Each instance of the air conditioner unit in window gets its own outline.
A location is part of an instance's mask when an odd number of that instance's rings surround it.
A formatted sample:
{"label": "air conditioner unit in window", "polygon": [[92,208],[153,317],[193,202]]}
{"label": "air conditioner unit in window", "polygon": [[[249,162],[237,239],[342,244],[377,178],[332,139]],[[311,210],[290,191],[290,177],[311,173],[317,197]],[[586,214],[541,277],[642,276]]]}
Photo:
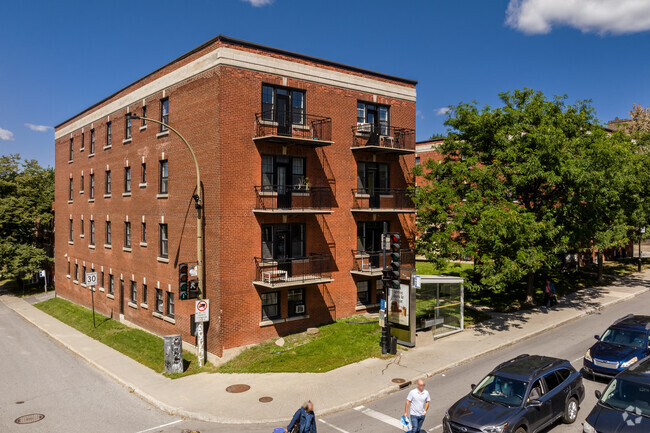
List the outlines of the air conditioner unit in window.
{"label": "air conditioner unit in window", "polygon": [[296,314],[304,314],[305,312],[305,305],[297,305],[296,304],[295,309]]}

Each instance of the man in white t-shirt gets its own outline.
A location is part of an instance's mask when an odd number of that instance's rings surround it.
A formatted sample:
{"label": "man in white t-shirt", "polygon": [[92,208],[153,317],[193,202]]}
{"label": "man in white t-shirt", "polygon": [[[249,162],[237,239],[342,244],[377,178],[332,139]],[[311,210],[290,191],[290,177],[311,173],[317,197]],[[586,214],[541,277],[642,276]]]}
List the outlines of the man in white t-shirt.
{"label": "man in white t-shirt", "polygon": [[420,433],[431,399],[428,391],[424,389],[425,385],[423,380],[419,379],[416,384],[417,388],[410,391],[407,397],[404,416],[408,418],[410,414],[411,426],[411,433]]}

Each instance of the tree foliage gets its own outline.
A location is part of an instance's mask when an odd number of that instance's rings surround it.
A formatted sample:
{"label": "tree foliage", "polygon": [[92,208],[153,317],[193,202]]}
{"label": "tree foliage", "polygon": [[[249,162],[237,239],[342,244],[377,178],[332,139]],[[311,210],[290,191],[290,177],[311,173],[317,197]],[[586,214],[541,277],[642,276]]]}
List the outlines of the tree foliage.
{"label": "tree foliage", "polygon": [[5,278],[16,278],[22,285],[22,280],[33,272],[41,268],[51,261],[52,249],[52,203],[54,199],[54,172],[52,168],[42,169],[35,160],[22,160],[19,155],[0,156],[0,274]]}
{"label": "tree foliage", "polygon": [[470,256],[475,259],[473,284],[501,291],[526,277],[528,281],[527,300],[533,302],[535,273],[559,265],[562,253],[620,246],[629,238],[631,213],[636,204],[626,196],[639,193],[638,182],[634,177],[639,168],[630,138],[621,132],[610,136],[596,122],[594,111],[587,100],[568,105],[565,97],[546,98],[541,92],[524,89],[499,94],[503,107],[494,108],[462,103],[454,107],[446,123],[450,132],[440,149],[443,159],[440,163],[430,159],[415,169],[428,181],[415,194],[420,234],[418,248],[427,258],[441,265],[447,260]]}

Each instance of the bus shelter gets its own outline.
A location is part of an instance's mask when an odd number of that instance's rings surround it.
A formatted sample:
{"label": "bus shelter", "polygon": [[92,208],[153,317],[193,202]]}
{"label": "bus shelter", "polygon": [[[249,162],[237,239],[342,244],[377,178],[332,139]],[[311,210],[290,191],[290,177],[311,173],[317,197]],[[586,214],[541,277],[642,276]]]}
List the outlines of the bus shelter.
{"label": "bus shelter", "polygon": [[464,279],[460,277],[431,275],[420,275],[416,287],[416,325],[418,331],[431,330],[435,339],[464,330]]}

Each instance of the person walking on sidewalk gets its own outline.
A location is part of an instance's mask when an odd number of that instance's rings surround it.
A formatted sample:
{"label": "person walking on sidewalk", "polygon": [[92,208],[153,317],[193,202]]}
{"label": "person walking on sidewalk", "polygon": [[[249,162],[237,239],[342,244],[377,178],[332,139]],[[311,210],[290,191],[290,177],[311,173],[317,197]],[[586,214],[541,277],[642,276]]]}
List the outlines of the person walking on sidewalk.
{"label": "person walking on sidewalk", "polygon": [[307,401],[297,410],[287,428],[285,431],[289,433],[317,433],[316,422],[314,412],[313,404],[311,401]]}
{"label": "person walking on sidewalk", "polygon": [[424,381],[421,379],[416,382],[416,388],[410,391],[407,397],[404,416],[408,419],[410,415],[411,425],[411,433],[420,433],[423,425],[425,417],[431,401],[429,392],[424,389],[425,385]]}
{"label": "person walking on sidewalk", "polygon": [[553,283],[547,278],[544,294],[545,294],[544,301],[544,305],[547,309],[554,306],[557,305],[557,294],[556,289]]}

